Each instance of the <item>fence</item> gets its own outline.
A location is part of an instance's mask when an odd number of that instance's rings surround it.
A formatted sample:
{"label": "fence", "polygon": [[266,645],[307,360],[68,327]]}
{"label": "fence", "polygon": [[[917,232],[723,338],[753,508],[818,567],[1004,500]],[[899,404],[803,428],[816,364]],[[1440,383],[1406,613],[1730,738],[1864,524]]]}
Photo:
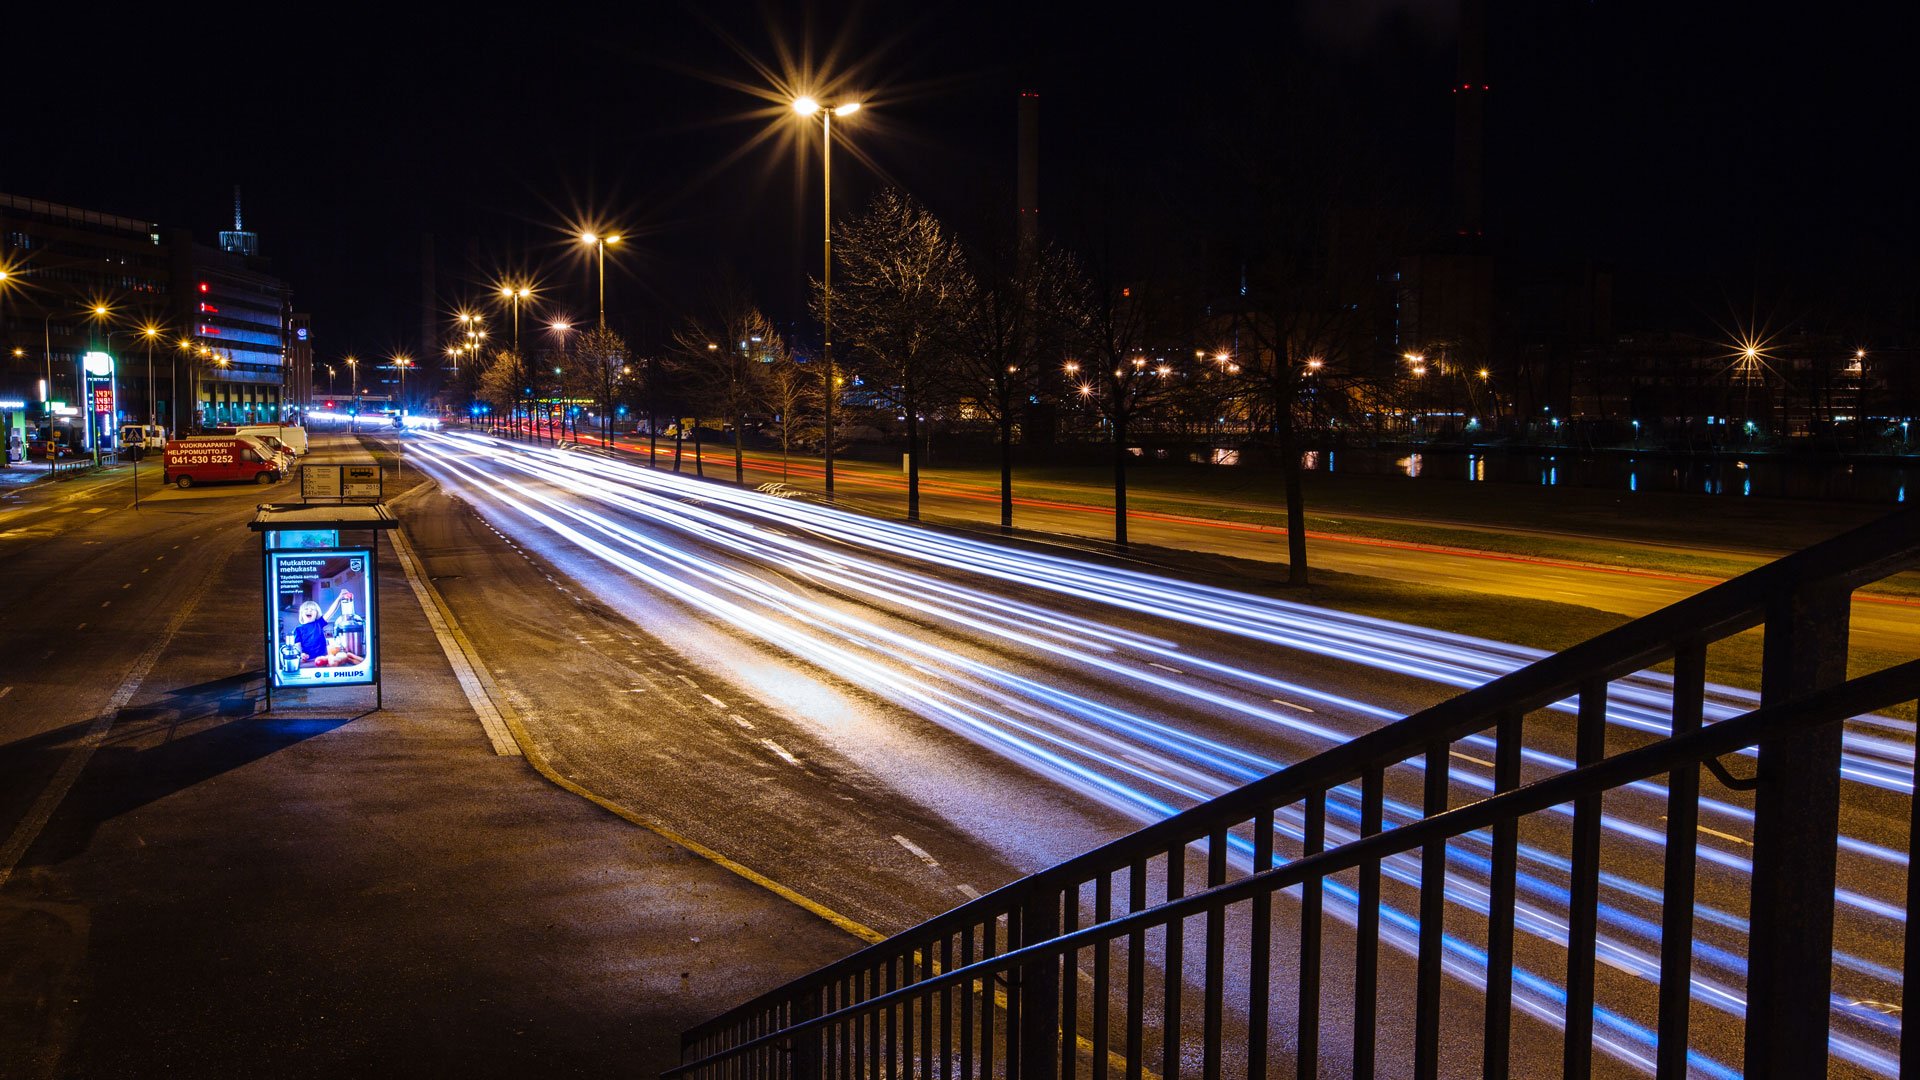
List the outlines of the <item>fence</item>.
{"label": "fence", "polygon": [[[973,901],[732,1010],[684,1034],[681,1077],[939,1076],[1105,1077],[1352,1074],[1537,1074],[1590,1075],[1596,1046],[1670,1077],[1729,1069],[1689,1046],[1740,1047],[1746,1076],[1825,1076],[1829,1066],[1845,724],[1920,698],[1920,660],[1849,678],[1848,630],[1853,590],[1920,562],[1920,510],[1906,510],[1718,586]],[[1739,939],[1740,917],[1701,903],[1702,768],[1736,801],[1751,793],[1752,849],[1744,942],[1711,948],[1711,963],[1745,967],[1744,988],[1696,980],[1696,909],[1714,913],[1707,937]],[[1706,723],[1709,646],[1755,627],[1763,631],[1759,707]],[[1671,661],[1670,733],[1610,732],[1608,695],[1617,680]],[[1648,916],[1601,905],[1604,828],[1659,836],[1660,853],[1613,873]],[[1920,1056],[1911,1027],[1834,1039],[1832,1052],[1911,1075]],[[1880,740],[1910,771],[1869,810],[1912,834],[1911,725],[1906,736]],[[1606,968],[1597,963],[1603,917],[1657,939],[1657,959],[1608,946]],[[1605,798],[1660,801],[1664,827],[1615,826],[1602,813]],[[1908,985],[1920,947],[1920,927],[1905,923],[1878,940]],[[1490,782],[1463,797],[1455,758],[1490,765]],[[1742,884],[1738,864],[1708,863],[1716,897]],[[1517,895],[1521,854],[1554,868],[1549,882],[1529,871],[1530,901]],[[1328,979],[1330,945],[1346,951],[1348,966]],[[1558,984],[1531,973],[1544,962],[1565,965]],[[1561,893],[1565,909],[1542,912],[1536,896]],[[1906,878],[1904,911],[1913,910],[1916,875]],[[1603,978],[1610,1004],[1595,1007]]]}

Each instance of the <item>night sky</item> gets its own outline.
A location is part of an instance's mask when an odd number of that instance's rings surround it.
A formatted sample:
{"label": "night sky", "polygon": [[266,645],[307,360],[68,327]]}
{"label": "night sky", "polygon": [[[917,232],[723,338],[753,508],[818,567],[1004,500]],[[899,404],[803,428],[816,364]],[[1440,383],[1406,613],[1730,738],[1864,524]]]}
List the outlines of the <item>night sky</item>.
{"label": "night sky", "polygon": [[[11,22],[0,190],[187,227],[207,243],[230,224],[232,185],[244,188],[247,223],[314,322],[321,357],[399,347],[418,333],[420,234],[434,234],[443,265],[439,302],[449,311],[484,288],[454,276],[471,263],[486,276],[536,269],[556,310],[592,317],[591,279],[571,228],[599,220],[630,237],[607,268],[611,318],[647,349],[707,285],[732,274],[778,319],[805,322],[804,277],[819,268],[818,128],[800,128],[750,91],[789,77],[811,90],[824,69],[869,106],[845,129],[865,160],[835,151],[835,207],[851,213],[883,182],[900,184],[965,233],[1010,223],[1018,89],[1041,93],[1041,200],[1046,233],[1076,246],[1108,245],[1141,263],[1165,256],[1169,241],[1203,247],[1221,238],[1208,213],[1230,148],[1279,109],[1313,116],[1286,144],[1298,158],[1361,177],[1354,194],[1438,235],[1448,223],[1456,20],[1452,2],[1322,2],[1297,5],[868,4],[837,7],[642,4],[526,5],[511,19],[490,10],[306,7],[93,9],[72,5]],[[1608,266],[1617,275],[1619,324],[1699,328],[1749,312],[1911,338],[1916,318],[1915,131],[1910,19],[1827,5],[1632,5],[1547,0],[1489,6],[1488,241],[1499,253]]]}

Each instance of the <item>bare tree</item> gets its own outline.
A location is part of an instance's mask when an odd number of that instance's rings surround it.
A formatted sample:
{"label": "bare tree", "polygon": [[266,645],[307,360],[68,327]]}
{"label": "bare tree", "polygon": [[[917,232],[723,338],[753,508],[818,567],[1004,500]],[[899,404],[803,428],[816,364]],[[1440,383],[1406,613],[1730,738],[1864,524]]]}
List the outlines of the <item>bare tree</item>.
{"label": "bare tree", "polygon": [[607,328],[597,327],[582,334],[573,352],[573,367],[599,403],[601,416],[601,443],[604,448],[609,442],[611,420],[617,405],[617,397],[632,377],[632,357],[625,341],[618,333]]}
{"label": "bare tree", "polygon": [[[902,193],[889,189],[876,196],[865,213],[836,229],[835,250],[840,262],[833,300],[835,333],[847,344],[853,370],[860,374],[873,392],[904,412],[908,439],[908,519],[919,520],[921,412],[935,402],[952,340],[951,329],[958,317],[966,273],[960,249],[935,216]],[[822,297],[816,281],[814,301],[817,314]]]}
{"label": "bare tree", "polygon": [[724,285],[706,313],[690,316],[675,333],[669,360],[694,398],[728,419],[733,428],[735,482],[744,483],[743,445],[747,411],[761,399],[766,367],[787,352],[785,343],[773,324],[736,286]]}
{"label": "bare tree", "polygon": [[493,355],[479,376],[478,394],[498,410],[508,412],[511,433],[517,435],[520,403],[524,400],[528,375],[527,365],[523,356],[511,349],[503,349]]}
{"label": "bare tree", "polygon": [[1183,382],[1174,366],[1152,352],[1153,334],[1169,321],[1171,297],[1142,286],[1097,286],[1082,274],[1063,282],[1061,310],[1081,361],[1077,385],[1069,390],[1097,409],[1109,428],[1113,447],[1115,544],[1123,549],[1128,545],[1127,512],[1127,466],[1134,449],[1129,445],[1134,423],[1171,405],[1184,391]]}
{"label": "bare tree", "polygon": [[783,349],[766,367],[761,385],[761,403],[775,418],[780,438],[783,468],[783,480],[787,478],[788,460],[793,447],[809,448],[824,443],[824,425],[819,420],[822,396],[821,373],[797,361],[790,349]]}
{"label": "bare tree", "polygon": [[948,388],[959,401],[996,425],[1001,467],[1001,527],[1004,532],[1012,529],[1013,444],[1017,415],[1032,392],[1044,362],[1039,358],[1059,352],[1061,297],[1079,269],[1065,252],[1050,246],[1020,253],[1002,239],[968,250],[966,272],[960,275],[952,358],[947,368]]}
{"label": "bare tree", "polygon": [[1371,331],[1392,317],[1393,294],[1380,283],[1405,248],[1406,221],[1389,207],[1398,201],[1382,188],[1399,172],[1375,157],[1367,132],[1341,122],[1340,102],[1330,100],[1326,73],[1298,66],[1282,71],[1249,73],[1242,93],[1247,115],[1219,123],[1223,159],[1210,174],[1220,185],[1215,197],[1198,201],[1218,215],[1239,271],[1235,289],[1214,307],[1226,317],[1224,353],[1235,366],[1250,409],[1249,422],[1271,445],[1280,470],[1286,503],[1289,584],[1303,586],[1309,581],[1300,436],[1321,396],[1342,385],[1355,406],[1378,414],[1398,375],[1397,355],[1384,356]]}

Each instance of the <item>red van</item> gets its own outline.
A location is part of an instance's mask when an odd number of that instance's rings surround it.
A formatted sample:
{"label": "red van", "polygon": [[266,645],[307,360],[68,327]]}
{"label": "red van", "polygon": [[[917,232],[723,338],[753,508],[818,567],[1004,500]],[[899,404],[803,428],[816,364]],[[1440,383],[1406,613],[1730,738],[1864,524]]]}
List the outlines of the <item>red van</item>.
{"label": "red van", "polygon": [[184,490],[198,483],[221,481],[251,481],[261,484],[277,483],[282,477],[275,459],[261,453],[254,440],[240,438],[222,439],[197,438],[167,442],[164,453],[163,482],[171,482]]}

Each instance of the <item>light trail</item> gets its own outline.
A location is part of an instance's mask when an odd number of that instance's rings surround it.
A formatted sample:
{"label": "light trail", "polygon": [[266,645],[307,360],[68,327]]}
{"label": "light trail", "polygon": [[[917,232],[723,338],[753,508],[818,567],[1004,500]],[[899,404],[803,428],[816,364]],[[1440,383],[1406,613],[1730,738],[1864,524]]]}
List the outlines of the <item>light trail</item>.
{"label": "light trail", "polygon": [[[862,687],[880,691],[917,712],[957,723],[996,749],[1150,821],[1174,812],[1168,797],[1200,801],[1285,765],[1040,684],[858,618],[758,577],[665,543],[535,490],[530,484],[502,477],[511,497],[479,483],[473,489],[652,586]],[[690,481],[661,484],[659,474],[577,454],[504,448],[485,439],[441,440],[536,480],[635,515],[835,591],[1073,662],[1108,676],[1328,742],[1345,741],[1347,734],[1162,675],[1116,657],[1122,651],[1144,652],[1208,670],[1219,681],[1251,683],[1387,722],[1398,714],[1194,656],[1176,644],[860,559],[699,505],[713,503],[838,541],[866,532],[860,546],[936,563],[923,544],[875,543],[865,518],[829,532],[821,520],[829,511]],[[1424,630],[1343,616],[1332,634],[1349,640],[1348,648],[1310,651],[1447,682],[1477,671],[1479,680],[1525,661],[1525,651]],[[1305,607],[1166,582],[1124,570],[1124,592],[1085,591],[1078,597],[1168,619],[1139,597],[1196,588],[1228,596],[1241,634],[1293,647]],[[1598,1008],[1595,1020],[1621,1040],[1599,1039],[1623,1060],[1643,1063],[1651,1032]],[[1658,955],[1605,936],[1600,951],[1611,965],[1644,979],[1657,979]],[[964,569],[990,564],[1000,580],[1065,593],[1015,565],[1018,551],[972,551]],[[1555,1023],[1556,987],[1518,971],[1523,1008]],[[1565,948],[1565,924],[1525,902],[1516,917],[1525,933]],[[1836,1031],[1833,1053],[1877,1072],[1893,1068],[1887,1055]],[[1695,998],[1734,1017],[1745,1013],[1738,991],[1695,975]],[[1657,942],[1658,925],[1607,903],[1599,911],[1605,927]],[[1450,902],[1485,915],[1485,891],[1450,866],[1446,889]],[[1449,937],[1448,966],[1471,982],[1484,979],[1484,955]],[[1537,901],[1564,902],[1566,891],[1529,872],[1520,877],[1521,892]],[[1745,975],[1739,955],[1703,942],[1696,946],[1699,960]],[[1609,873],[1602,884],[1640,901],[1658,904],[1658,890]],[[1388,879],[1417,886],[1418,858],[1401,855],[1382,864]],[[1651,687],[1622,709],[1623,723],[1648,730],[1647,704],[1659,702]],[[1418,643],[1415,659],[1362,639],[1367,629]],[[1343,788],[1329,803],[1329,818],[1357,820],[1356,794]],[[1608,815],[1608,828],[1662,846],[1664,835]],[[1525,863],[1565,875],[1566,859],[1523,846]],[[1703,907],[1701,921],[1745,935],[1745,921]],[[1744,874],[1750,864],[1703,843],[1703,858]],[[1840,966],[1878,979],[1896,972],[1843,955]],[[452,472],[472,471],[451,452],[428,451],[427,458]],[[1845,893],[1840,900],[1903,919],[1904,911]],[[1491,778],[1463,768],[1452,771],[1466,785],[1490,791]],[[1417,808],[1389,801],[1391,821],[1419,820]],[[1468,870],[1485,870],[1486,857],[1461,851],[1453,857]],[[1410,917],[1383,904],[1383,919],[1409,933]],[[1328,881],[1349,922],[1356,898]],[[1301,837],[1297,810],[1277,823],[1288,836]],[[1859,853],[1904,861],[1900,854],[1862,844]],[[1570,769],[1565,759],[1535,754],[1535,764]],[[923,679],[908,678],[896,666],[907,654],[919,657],[908,666]],[[1329,843],[1357,835],[1329,822]],[[1152,759],[1144,766],[1127,760],[1143,743]],[[1049,573],[1073,561],[1039,555]],[[1469,834],[1454,845],[1486,846],[1485,835]],[[805,510],[801,515],[765,514],[766,505]],[[1695,1067],[1718,1075],[1725,1067],[1702,1057]],[[936,549],[955,542],[934,533]],[[849,654],[848,643],[871,655]]]}

